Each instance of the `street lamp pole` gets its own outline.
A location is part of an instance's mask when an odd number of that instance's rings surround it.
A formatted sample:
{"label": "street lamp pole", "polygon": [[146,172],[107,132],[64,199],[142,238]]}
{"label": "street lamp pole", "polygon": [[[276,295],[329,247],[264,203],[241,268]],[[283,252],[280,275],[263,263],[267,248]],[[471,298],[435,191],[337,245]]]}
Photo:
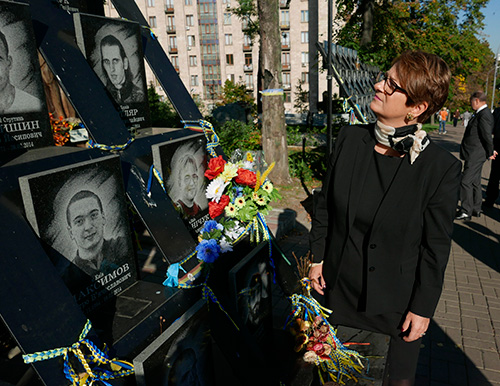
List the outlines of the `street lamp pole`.
{"label": "street lamp pole", "polygon": [[497,72],[499,59],[499,55],[500,45],[499,46],[497,49],[497,51],[495,59],[495,67],[493,84],[492,88],[492,92],[491,109],[495,108],[494,107],[494,103],[496,84]]}

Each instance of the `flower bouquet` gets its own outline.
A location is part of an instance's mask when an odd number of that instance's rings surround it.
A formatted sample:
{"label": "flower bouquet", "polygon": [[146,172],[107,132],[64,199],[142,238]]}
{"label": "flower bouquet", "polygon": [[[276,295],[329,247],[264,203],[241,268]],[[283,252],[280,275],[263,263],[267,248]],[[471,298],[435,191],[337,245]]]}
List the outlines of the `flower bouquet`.
{"label": "flower bouquet", "polygon": [[336,337],[336,331],[327,320],[332,311],[321,306],[311,295],[310,279],[307,277],[311,261],[308,255],[296,262],[301,279],[302,294],[295,294],[290,297],[293,308],[291,315],[287,324],[295,338],[295,352],[304,352],[302,357],[305,362],[313,363],[317,366],[320,379],[323,384],[328,380],[341,384],[345,384],[344,380],[349,379],[357,381],[364,367],[362,361],[363,357],[358,352],[349,349]]}
{"label": "flower bouquet", "polygon": [[231,251],[233,244],[246,234],[249,233],[252,240],[259,242],[261,233],[264,240],[268,240],[270,236],[264,217],[271,209],[270,202],[282,198],[267,177],[274,165],[274,163],[263,173],[253,171],[253,165],[251,157],[247,157],[246,161],[232,162],[225,161],[221,155],[210,159],[205,175],[210,181],[206,190],[206,196],[209,200],[209,214],[212,220],[206,221],[200,233],[198,245],[196,249],[198,259],[206,263],[213,263],[221,253]]}

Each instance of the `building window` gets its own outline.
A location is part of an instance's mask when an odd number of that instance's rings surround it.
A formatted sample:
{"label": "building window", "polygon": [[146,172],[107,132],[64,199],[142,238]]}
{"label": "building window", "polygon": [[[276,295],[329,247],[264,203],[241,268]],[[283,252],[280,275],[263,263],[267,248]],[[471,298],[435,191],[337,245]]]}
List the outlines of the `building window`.
{"label": "building window", "polygon": [[187,38],[188,47],[194,47],[195,45],[195,36],[193,35],[188,35]]}
{"label": "building window", "polygon": [[194,26],[194,16],[192,15],[186,15],[186,26]]}
{"label": "building window", "polygon": [[290,18],[289,11],[287,10],[281,10],[280,23],[281,27],[289,28],[290,26]]}
{"label": "building window", "polygon": [[197,56],[193,55],[190,55],[189,58],[189,63],[191,67],[193,67],[197,66]]}
{"label": "building window", "polygon": [[197,86],[199,85],[198,80],[198,75],[191,75],[191,86]]}
{"label": "building window", "polygon": [[227,74],[227,79],[234,83],[235,81],[235,75],[233,74]]}
{"label": "building window", "polygon": [[234,59],[233,54],[227,54],[226,57],[226,64],[229,65],[234,65]]}
{"label": "building window", "polygon": [[301,22],[309,22],[309,17],[308,10],[302,10],[301,13]]}
{"label": "building window", "polygon": [[252,54],[245,54],[245,58],[244,56],[245,62],[245,66],[251,67],[252,65]]}
{"label": "building window", "polygon": [[250,37],[250,36],[245,34],[244,37],[244,41],[243,43],[244,47],[251,47],[252,43],[252,41]]}
{"label": "building window", "polygon": [[291,95],[290,91],[285,91],[284,94],[284,102],[287,103],[291,103]]}
{"label": "building window", "polygon": [[177,40],[176,36],[169,36],[169,48],[170,52],[177,52]]}
{"label": "building window", "polygon": [[157,26],[156,17],[154,16],[150,16],[149,19],[149,24],[151,28],[156,28]]}
{"label": "building window", "polygon": [[226,12],[225,14],[224,12],[224,20],[223,24],[226,25],[231,25],[231,13]]}
{"label": "building window", "polygon": [[309,56],[308,52],[302,52],[301,55],[301,62],[303,67],[307,66],[309,62]]}
{"label": "building window", "polygon": [[232,45],[233,43],[233,41],[232,34],[225,34],[225,44],[228,45]]}
{"label": "building window", "polygon": [[178,60],[178,56],[171,56],[171,58],[170,59],[172,64],[177,71],[179,69]]}
{"label": "building window", "polygon": [[192,5],[192,0],[185,0],[185,5]]}
{"label": "building window", "polygon": [[174,6],[174,0],[166,0],[165,6],[166,10],[173,10]]}
{"label": "building window", "polygon": [[283,87],[286,88],[290,88],[291,86],[291,77],[289,72],[283,72],[282,75],[282,79]]}
{"label": "building window", "polygon": [[253,74],[245,74],[245,85],[247,89],[253,89]]}
{"label": "building window", "polygon": [[168,17],[167,15],[167,32],[171,32],[175,31],[175,17],[173,15],[169,15]]}
{"label": "building window", "polygon": [[230,5],[230,0],[223,0],[222,3],[228,5]]}
{"label": "building window", "polygon": [[301,43],[307,43],[309,42],[308,35],[309,37],[308,32],[308,31],[302,31],[301,34]]}
{"label": "building window", "polygon": [[153,0],[148,0],[148,7],[154,7],[155,5],[155,1]]}
{"label": "building window", "polygon": [[308,84],[309,82],[309,73],[307,72],[302,72],[301,75],[301,80],[303,84]]}
{"label": "building window", "polygon": [[290,36],[289,32],[282,32],[281,35],[281,41],[282,47],[289,47],[290,45]]}
{"label": "building window", "polygon": [[290,67],[290,53],[288,52],[282,52],[282,65],[283,69],[289,69]]}

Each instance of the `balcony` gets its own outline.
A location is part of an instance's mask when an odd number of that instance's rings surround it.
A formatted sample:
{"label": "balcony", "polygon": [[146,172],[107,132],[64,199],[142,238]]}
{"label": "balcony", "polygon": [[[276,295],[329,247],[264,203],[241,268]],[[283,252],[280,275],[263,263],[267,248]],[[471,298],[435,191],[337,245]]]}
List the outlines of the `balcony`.
{"label": "balcony", "polygon": [[247,72],[252,72],[253,70],[253,64],[245,64],[244,67],[244,71]]}
{"label": "balcony", "polygon": [[172,54],[177,54],[178,52],[178,48],[176,47],[169,46],[169,53]]}
{"label": "balcony", "polygon": [[291,84],[283,84],[283,89],[286,90],[290,90],[291,88]]}
{"label": "balcony", "polygon": [[290,28],[290,23],[289,21],[285,21],[280,23],[280,28],[283,30],[289,30]]}
{"label": "balcony", "polygon": [[282,50],[290,50],[290,45],[287,41],[286,43],[282,42],[281,46]]}
{"label": "balcony", "polygon": [[287,0],[279,0],[279,4],[280,8],[289,8],[289,1]]}
{"label": "balcony", "polygon": [[290,66],[291,67],[289,63],[282,63],[282,70],[290,70]]}
{"label": "balcony", "polygon": [[174,13],[174,5],[172,4],[166,4],[165,7],[165,13],[168,14]]}
{"label": "balcony", "polygon": [[169,34],[171,34],[176,32],[176,30],[175,26],[167,26],[166,28],[166,32]]}
{"label": "balcony", "polygon": [[253,49],[252,45],[248,45],[244,44],[243,47],[243,51],[245,52],[252,51],[252,47]]}

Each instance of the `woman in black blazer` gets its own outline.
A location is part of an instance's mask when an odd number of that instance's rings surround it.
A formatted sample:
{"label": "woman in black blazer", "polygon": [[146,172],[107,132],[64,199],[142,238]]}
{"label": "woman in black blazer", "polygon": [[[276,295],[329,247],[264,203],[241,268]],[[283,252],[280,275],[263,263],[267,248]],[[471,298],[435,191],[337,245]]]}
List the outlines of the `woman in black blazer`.
{"label": "woman in black blazer", "polygon": [[391,339],[383,385],[413,385],[421,338],[426,331],[439,299],[450,248],[454,216],[458,198],[461,164],[456,158],[430,141],[420,126],[445,103],[447,97],[451,71],[444,61],[437,56],[418,51],[405,53],[394,61],[390,70],[381,76],[375,85],[375,96],[370,106],[378,118],[376,124],[363,126],[346,126],[340,132],[330,159],[327,175],[315,206],[310,237],[313,262],[309,275],[317,292],[325,295],[326,306],[334,311],[329,322],[389,334]]}

